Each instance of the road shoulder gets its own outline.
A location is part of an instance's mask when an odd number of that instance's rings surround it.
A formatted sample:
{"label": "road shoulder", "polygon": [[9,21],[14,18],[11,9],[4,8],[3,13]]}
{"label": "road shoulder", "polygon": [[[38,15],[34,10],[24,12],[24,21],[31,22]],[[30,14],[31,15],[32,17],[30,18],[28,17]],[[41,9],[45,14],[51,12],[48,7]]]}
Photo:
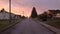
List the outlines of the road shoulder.
{"label": "road shoulder", "polygon": [[60,29],[58,29],[47,24],[41,22],[35,19],[34,18],[35,21],[41,24],[48,29],[56,34],[60,34]]}

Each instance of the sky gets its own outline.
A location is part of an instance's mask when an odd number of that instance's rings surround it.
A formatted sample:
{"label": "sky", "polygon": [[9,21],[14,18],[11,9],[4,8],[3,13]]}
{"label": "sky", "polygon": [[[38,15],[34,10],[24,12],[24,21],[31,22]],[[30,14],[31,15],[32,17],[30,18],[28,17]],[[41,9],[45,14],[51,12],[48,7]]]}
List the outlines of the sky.
{"label": "sky", "polygon": [[[12,6],[11,4],[12,8],[12,11],[11,12],[19,15],[23,15],[24,12],[24,16],[30,16],[31,14],[32,8],[35,7],[38,14],[40,14],[44,12],[45,11],[49,10],[50,9],[55,9],[53,10],[60,9],[60,0],[12,0],[12,4],[11,2]],[[0,0],[0,10],[3,8],[7,11],[9,12],[9,0]]]}

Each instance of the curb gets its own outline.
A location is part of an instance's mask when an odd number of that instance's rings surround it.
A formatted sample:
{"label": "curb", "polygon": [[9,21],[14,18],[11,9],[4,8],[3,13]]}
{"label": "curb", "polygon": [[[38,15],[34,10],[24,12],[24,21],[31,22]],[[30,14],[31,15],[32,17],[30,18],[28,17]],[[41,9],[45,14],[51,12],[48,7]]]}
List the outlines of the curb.
{"label": "curb", "polygon": [[35,18],[35,21],[39,23],[46,28],[51,31],[55,34],[60,34],[60,29],[58,29],[49,25],[36,20]]}
{"label": "curb", "polygon": [[57,33],[55,34],[60,34],[60,29],[58,29],[54,27],[44,23],[40,23],[42,24],[49,29],[55,32]]}

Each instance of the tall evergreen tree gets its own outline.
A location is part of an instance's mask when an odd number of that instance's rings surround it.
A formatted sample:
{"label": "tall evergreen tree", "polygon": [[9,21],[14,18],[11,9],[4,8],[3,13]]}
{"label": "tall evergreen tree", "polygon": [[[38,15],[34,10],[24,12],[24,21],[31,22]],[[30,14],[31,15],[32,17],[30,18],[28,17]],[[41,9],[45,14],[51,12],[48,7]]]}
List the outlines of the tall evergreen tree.
{"label": "tall evergreen tree", "polygon": [[31,15],[32,18],[36,18],[38,16],[36,11],[35,7],[33,7]]}

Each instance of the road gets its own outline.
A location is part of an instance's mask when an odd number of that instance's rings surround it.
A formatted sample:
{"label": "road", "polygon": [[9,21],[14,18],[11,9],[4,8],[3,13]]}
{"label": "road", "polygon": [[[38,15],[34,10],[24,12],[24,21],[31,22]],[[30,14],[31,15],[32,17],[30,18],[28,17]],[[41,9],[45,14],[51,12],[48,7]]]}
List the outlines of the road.
{"label": "road", "polygon": [[22,21],[9,29],[2,33],[0,34],[55,34],[40,24],[35,21],[31,19],[26,19]]}

